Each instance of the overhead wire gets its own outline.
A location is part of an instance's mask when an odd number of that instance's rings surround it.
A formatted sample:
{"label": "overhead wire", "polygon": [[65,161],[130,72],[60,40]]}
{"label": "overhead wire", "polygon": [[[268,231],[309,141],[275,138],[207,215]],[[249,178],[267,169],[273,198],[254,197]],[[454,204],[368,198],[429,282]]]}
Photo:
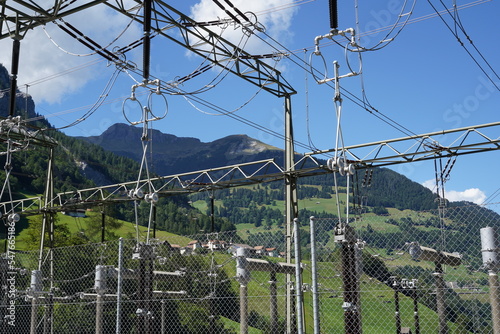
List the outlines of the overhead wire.
{"label": "overhead wire", "polygon": [[[228,114],[233,114],[240,110],[250,103],[253,99],[257,97],[257,95],[261,92],[263,88],[269,80],[270,79],[266,79],[264,83],[262,83],[256,91],[243,103],[240,106],[233,109],[229,111],[223,113],[219,112],[217,114],[209,113],[206,112],[198,108],[191,103],[189,102],[189,98],[187,94],[182,94],[185,99],[197,110],[205,114],[215,116],[224,116]],[[278,63],[276,60],[273,70],[275,70],[276,67]]]}
{"label": "overhead wire", "polygon": [[[318,150],[319,150],[314,144],[311,135],[310,127],[309,108],[309,92],[308,77],[308,73],[305,69],[304,74],[305,72],[305,100],[306,120],[306,128],[309,147],[313,149],[313,151]],[[307,55],[307,51],[305,50],[304,50],[304,56],[306,59]],[[306,60],[303,61],[306,62]]]}
{"label": "overhead wire", "polygon": [[[395,23],[389,26],[387,34],[375,45],[371,47],[363,47],[358,43],[354,49],[349,49],[349,51],[356,52],[376,51],[380,50],[384,48],[393,42],[396,38],[404,29],[409,22],[416,4],[416,0],[413,0],[413,4],[410,9],[408,13],[403,13],[409,0],[405,0],[402,6],[401,5],[401,10]],[[358,13],[357,15],[358,8],[358,4],[355,0],[356,22],[358,22]],[[389,37],[396,28],[399,28],[393,37],[389,38]],[[332,42],[342,46],[344,46],[336,40],[332,38]],[[406,20],[402,22],[399,20],[406,15]],[[359,28],[355,31],[360,32]],[[343,37],[347,38],[346,36]]]}
{"label": "overhead wire", "polygon": [[[381,112],[370,104],[367,105],[367,98],[360,98],[348,90],[344,88],[343,90],[345,98],[349,100],[356,105],[367,111],[385,123],[408,136],[417,136],[417,134]],[[309,64],[305,63],[297,56],[295,51],[291,51],[278,41],[268,34],[264,32],[263,34],[271,41],[276,44],[279,48],[268,42],[267,40],[257,36],[265,43],[279,51],[283,52],[283,50],[292,57],[287,58],[299,67],[302,68],[310,73],[314,76],[314,73],[321,73]],[[332,84],[328,82],[325,84],[332,88]]]}
{"label": "overhead wire", "polygon": [[[366,106],[366,94],[363,92],[364,98],[358,98],[353,94],[346,90],[343,91],[349,96],[344,95],[346,98],[360,107],[368,111],[378,118],[382,121],[393,127],[398,130],[408,135],[416,135],[414,133],[389,117],[385,115],[370,105],[368,109]],[[312,1],[297,1],[293,6],[294,6],[310,2]],[[295,56],[295,52],[289,50],[284,48],[288,53]],[[253,124],[251,126],[262,128],[255,123],[249,121],[249,124]],[[266,132],[273,135],[277,135],[274,131]],[[483,2],[485,1],[476,1],[476,5]],[[289,7],[285,7],[280,9],[273,9],[278,10],[284,9]],[[305,69],[306,69],[306,66],[300,66]],[[271,13],[271,10],[266,11]],[[282,44],[277,43],[282,47]],[[471,6],[475,4],[472,2]],[[266,34],[267,37],[271,37],[270,36]],[[283,49],[279,50],[283,52]],[[311,146],[309,144],[309,149]],[[417,21],[413,21],[412,23]],[[295,63],[298,64],[298,62]]]}
{"label": "overhead wire", "polygon": [[84,115],[71,123],[57,128],[48,128],[44,130],[60,130],[68,128],[76,125],[86,120],[93,114],[96,112],[106,99],[109,93],[113,87],[120,73],[119,69],[115,69],[111,77],[108,81],[102,93],[97,100],[84,114]]}
{"label": "overhead wire", "polygon": [[485,205],[492,202],[499,194],[500,196],[500,188],[499,188],[496,190],[488,197],[481,203],[481,205]]}
{"label": "overhead wire", "polygon": [[[219,73],[200,89],[192,91],[188,93],[189,95],[196,94],[204,93],[214,88],[228,76],[230,72],[229,70],[236,66],[236,62],[233,62],[234,59],[239,57],[239,54],[237,52],[238,49],[243,49],[248,41],[248,35],[243,34],[233,54],[229,59],[225,59],[225,64],[219,71]],[[208,60],[211,53],[207,53],[207,56],[203,60],[198,69],[191,73],[181,78],[176,81],[175,85],[183,83],[214,67],[214,63],[202,67],[200,66]],[[213,47],[215,47],[222,37],[222,33],[227,28],[221,27],[222,31],[219,35]],[[171,91],[175,94],[175,90]],[[245,41],[245,36],[247,37]]]}
{"label": "overhead wire", "polygon": [[[196,102],[214,110],[229,117],[234,119],[240,122],[277,138],[285,140],[286,139],[284,135],[259,124],[243,117],[239,115],[214,104],[197,96],[194,96],[190,99],[196,100]],[[310,149],[309,145],[296,140],[293,142],[298,146],[306,149]]]}
{"label": "overhead wire", "polygon": [[[406,25],[417,23],[436,17],[440,14],[443,14],[447,12],[446,10],[441,10],[443,11],[436,12],[429,14],[410,19]],[[390,26],[385,26],[371,30],[362,32],[358,31],[358,37],[364,37],[382,32],[391,29],[393,25],[388,25]],[[465,9],[486,3],[493,0],[477,0],[469,3],[457,6],[457,11]],[[332,41],[324,43],[323,45],[326,46],[337,44],[337,41],[332,40]],[[303,49],[298,49],[292,52],[298,53]],[[309,50],[313,50],[314,46],[306,48]]]}
{"label": "overhead wire", "polygon": [[499,76],[495,70],[484,56],[483,54],[477,47],[473,41],[470,37],[460,19],[460,17],[458,13],[458,10],[456,10],[456,1],[454,0],[453,13],[454,14],[450,13],[450,11],[443,2],[444,1],[440,0],[441,3],[445,8],[454,21],[455,31],[454,35],[458,38],[457,27],[458,26],[471,45],[472,45],[474,49],[485,63],[489,69],[493,72],[497,79],[500,79],[500,77]]}
{"label": "overhead wire", "polygon": [[[459,36],[456,34],[443,17],[431,1],[432,0],[427,0],[427,1],[442,21],[455,38],[456,38],[460,45],[466,52],[473,61],[479,68],[481,71],[493,85],[500,92],[500,88],[497,84],[474,56],[467,48],[464,43],[460,40]],[[472,44],[475,49],[480,55],[490,70],[492,70],[498,79],[499,78],[497,73],[494,70],[489,63],[484,57],[480,51],[475,47],[473,43]],[[445,10],[449,13],[449,9]],[[454,16],[450,14],[453,17]]]}
{"label": "overhead wire", "polygon": [[[273,135],[278,135],[278,133],[277,133],[273,131],[269,131],[269,129],[265,129],[264,127],[260,126],[253,122],[248,121],[243,118],[237,117],[238,120],[244,123],[253,127],[256,127],[260,129],[265,131],[267,133]],[[225,111],[221,113],[222,108],[218,109],[218,112],[222,114],[227,114],[228,112],[229,111]],[[360,106],[362,106],[363,105],[356,102],[350,97],[348,97],[348,98]],[[202,104],[204,104],[208,106],[206,103],[202,102]],[[279,134],[279,137],[283,137],[281,136],[283,135]],[[361,99],[357,98],[358,100],[362,101]],[[213,105],[209,107],[213,108]],[[306,69],[305,65],[303,68]],[[310,145],[309,147],[305,146],[310,149]],[[268,37],[270,37],[269,34]]]}
{"label": "overhead wire", "polygon": [[[265,132],[271,135],[284,139],[284,135],[278,133],[258,124],[238,115],[232,115],[235,111],[229,111],[214,104],[204,100],[198,97],[190,97],[191,99],[196,100],[196,102],[206,106],[216,111],[220,114],[224,114],[252,127],[256,128]],[[182,94],[188,95],[187,92],[177,88]],[[298,142],[299,146],[305,147],[303,148],[308,148],[308,146]],[[162,84],[162,88],[166,88],[168,91],[168,87],[164,87],[166,86]],[[238,110],[242,108],[240,107]],[[245,102],[248,103],[249,101]]]}
{"label": "overhead wire", "polygon": [[[138,7],[136,14],[132,14],[132,17],[129,22],[121,32],[110,42],[105,46],[100,48],[102,49],[101,50],[107,49],[109,47],[121,38],[130,27],[135,20],[140,11],[141,7]],[[84,57],[91,56],[97,54],[97,51],[92,52],[87,54],[78,54],[68,51],[63,48],[50,36],[48,32],[45,28],[45,26],[42,26],[44,32],[51,42],[59,49],[65,53],[73,56]],[[59,20],[63,23],[69,26],[71,26],[61,18]],[[54,21],[55,24],[60,28],[61,28],[57,22],[58,21]]]}
{"label": "overhead wire", "polygon": [[[344,89],[344,97],[365,110],[371,113],[372,115],[388,125],[408,136],[417,136],[417,134],[377,109],[370,104],[367,100],[363,82],[362,86],[363,98],[359,98],[349,91]],[[295,62],[292,58],[293,57],[299,58],[295,55],[301,50],[289,50],[273,38],[264,32],[264,35],[278,45],[281,49],[275,48],[281,51],[285,50],[291,57],[287,58],[300,67],[304,67],[300,64],[300,60]],[[478,0],[461,6],[456,8],[459,10],[482,4],[492,0]],[[436,16],[440,14],[438,11],[437,13],[409,20],[407,24],[419,22]],[[263,41],[267,43],[264,39]]]}
{"label": "overhead wire", "polygon": [[271,8],[255,12],[255,14],[261,15],[264,14],[268,14],[274,12],[291,8],[309,3],[317,1],[315,0],[296,0],[291,3],[287,3],[282,5],[271,7]]}

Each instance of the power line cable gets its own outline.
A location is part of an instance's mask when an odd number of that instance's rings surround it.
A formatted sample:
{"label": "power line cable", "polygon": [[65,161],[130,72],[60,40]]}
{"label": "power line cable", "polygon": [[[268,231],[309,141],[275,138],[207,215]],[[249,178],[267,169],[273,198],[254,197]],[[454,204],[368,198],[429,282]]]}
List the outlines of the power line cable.
{"label": "power line cable", "polygon": [[[105,46],[100,49],[105,49],[109,47],[113,44],[124,35],[127,30],[129,29],[133,22],[135,22],[137,16],[140,10],[140,6],[132,17],[129,22],[121,32],[110,42]],[[50,36],[48,32],[45,28],[45,26],[42,27],[46,35],[53,44],[59,49],[65,53],[71,55],[80,57],[89,56],[97,54],[97,51],[87,54],[76,54],[68,51],[64,49]],[[70,24],[66,23],[62,18],[58,20],[67,25],[69,25]],[[53,22],[58,26],[60,25],[56,22]]]}
{"label": "power line cable", "polygon": [[[432,4],[431,0],[427,0],[427,1],[438,15],[439,17],[448,29],[457,40],[462,47],[471,58],[474,62],[488,79],[494,86],[500,92],[500,88],[486,71],[481,65],[478,61],[467,48],[464,44],[460,39],[442,16],[437,10],[435,6]],[[486,63],[489,68],[492,69],[491,65],[486,61],[483,56],[483,59]],[[498,79],[498,76],[494,70],[493,70],[495,74]]]}
{"label": "power line cable", "polygon": [[499,195],[500,195],[500,188],[499,188],[494,192],[481,203],[481,205],[484,205],[491,202]]}
{"label": "power line cable", "polygon": [[[397,130],[408,136],[417,136],[417,134],[402,125],[398,122],[387,116],[372,106],[368,104],[369,108],[366,107],[366,99],[360,98],[344,88],[343,87],[343,92],[345,93],[344,97],[381,120],[382,121]],[[299,67],[304,69],[310,73],[314,76],[314,73],[321,73],[311,65],[306,63],[304,65],[301,60],[294,52],[289,50],[283,45],[271,36],[264,32],[264,35],[279,46],[281,48],[280,52],[286,51],[286,53],[291,55],[291,57],[287,58]],[[265,40],[259,37],[263,41],[270,46],[278,50],[280,50]],[[333,88],[331,83],[325,83],[331,88]],[[312,68],[309,71],[308,67]],[[298,60],[294,60],[295,57]]]}
{"label": "power line cable", "polygon": [[55,130],[60,130],[68,128],[76,125],[88,119],[92,114],[96,112],[106,99],[110,91],[114,85],[119,75],[120,71],[116,69],[111,77],[108,81],[102,93],[99,97],[97,101],[85,112],[83,116],[69,124],[58,128],[48,128],[43,131],[48,130],[52,131]]}
{"label": "power line cable", "polygon": [[[308,74],[307,70],[304,70],[305,76],[305,99],[306,119],[306,127],[308,142],[309,146],[314,150],[312,151],[319,150],[314,144],[312,140],[310,128],[309,106],[309,91],[308,78]],[[307,54],[307,50],[304,50],[304,57],[306,58]]]}
{"label": "power line cable", "polygon": [[[462,44],[458,36],[456,29],[457,25],[460,29],[474,49],[479,55],[484,62],[485,62],[489,69],[493,72],[497,79],[500,79],[499,75],[496,72],[490,64],[486,59],[480,50],[479,50],[470,37],[467,33],[458,15],[458,11],[454,10],[454,14],[450,13],[450,11],[443,2],[444,1],[440,0],[441,4],[445,7],[448,13],[452,18],[455,24],[455,34],[454,34],[460,42]],[[456,4],[454,4],[454,9],[456,6]]]}

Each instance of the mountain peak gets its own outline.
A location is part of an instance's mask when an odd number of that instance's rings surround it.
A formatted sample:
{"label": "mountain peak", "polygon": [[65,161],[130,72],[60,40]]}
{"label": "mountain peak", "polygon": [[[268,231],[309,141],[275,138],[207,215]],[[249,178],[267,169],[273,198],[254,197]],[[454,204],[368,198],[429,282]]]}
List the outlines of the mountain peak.
{"label": "mountain peak", "polygon": [[[207,143],[202,142],[198,139],[189,137],[180,137],[170,134],[165,134],[158,130],[153,130],[148,133],[149,139],[153,141],[152,163],[156,173],[164,175],[218,167],[250,161],[271,158],[282,158],[281,150],[245,135],[232,135]],[[128,157],[140,162],[143,156],[141,139],[143,128],[121,123],[117,123],[110,127],[99,136],[83,137],[79,138],[98,145],[107,150],[122,156]]]}

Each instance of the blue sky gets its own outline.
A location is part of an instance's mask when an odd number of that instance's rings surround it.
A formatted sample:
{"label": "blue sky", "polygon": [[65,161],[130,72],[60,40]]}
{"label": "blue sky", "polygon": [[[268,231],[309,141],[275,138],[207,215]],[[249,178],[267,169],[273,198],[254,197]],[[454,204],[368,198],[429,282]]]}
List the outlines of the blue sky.
{"label": "blue sky", "polygon": [[[339,1],[338,17],[339,29],[356,28],[362,48],[375,50],[359,53],[345,51],[344,39],[338,39],[340,46],[327,39],[320,41],[321,56],[313,55],[315,37],[330,33],[328,0],[256,0],[252,1],[232,0],[235,6],[250,17],[256,17],[266,31],[243,36],[241,26],[213,27],[225,37],[254,55],[283,51],[289,55],[276,62],[272,59],[266,61],[272,66],[276,66],[298,93],[292,97],[295,135],[298,153],[310,152],[310,140],[318,150],[335,147],[336,123],[333,85],[318,84],[305,70],[310,64],[330,79],[333,75],[333,62],[338,60],[340,75],[362,68],[362,75],[341,79],[341,89],[361,98],[365,94],[370,104],[388,118],[419,134],[498,121],[500,79],[495,75],[500,73],[500,30],[497,23],[500,12],[499,0],[461,1],[409,1],[399,0],[359,2],[356,13],[355,1]],[[81,118],[101,96],[115,69],[69,37],[53,24],[29,32],[21,43],[21,57],[18,81],[21,90],[27,90],[37,103],[37,111],[57,127],[63,127]],[[196,96],[240,117],[276,132],[283,133],[283,101],[232,75],[212,69],[181,86],[184,92],[204,91],[195,95],[165,95],[153,97],[153,107],[157,114],[163,114],[168,101],[168,113],[164,119],[152,123],[153,128],[179,136],[195,137],[207,142],[232,134],[245,134],[282,149],[282,140],[197,103],[191,97]],[[466,199],[480,203],[500,189],[495,172],[500,160],[500,152],[458,157],[446,186],[450,200]],[[139,104],[123,101],[131,92],[131,87],[139,78],[122,72],[116,79],[103,104],[84,121],[62,131],[73,136],[99,135],[113,123],[124,122],[123,110],[130,120],[141,116]],[[142,36],[142,28],[101,5],[64,19],[103,46],[122,47]],[[407,136],[344,97],[341,123],[345,146]],[[166,82],[172,82],[206,64],[200,57],[194,56],[166,39],[154,38],[152,42],[151,74]],[[199,22],[228,18],[212,0],[191,0],[172,5]],[[393,169],[426,186],[434,177],[434,162],[399,165]],[[11,40],[2,40],[0,62],[10,68]],[[126,56],[141,67],[142,55],[139,47]],[[455,31],[472,56],[468,54],[454,35]],[[465,31],[480,53],[473,48],[460,28]],[[146,95],[140,95],[141,104],[146,104]],[[498,138],[499,133],[488,133],[493,138]],[[401,25],[407,18],[408,22],[401,30]],[[496,203],[500,197],[489,199]]]}

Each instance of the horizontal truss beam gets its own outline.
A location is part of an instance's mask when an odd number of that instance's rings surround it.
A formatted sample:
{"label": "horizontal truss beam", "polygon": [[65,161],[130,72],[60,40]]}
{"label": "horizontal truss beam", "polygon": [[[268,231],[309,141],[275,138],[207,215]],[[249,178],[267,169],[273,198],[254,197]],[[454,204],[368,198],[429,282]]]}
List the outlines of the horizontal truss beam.
{"label": "horizontal truss beam", "polygon": [[[333,149],[310,152],[304,155],[304,159],[308,159],[319,155],[324,156],[326,155],[335,156],[343,155],[349,163],[354,164],[357,169],[386,166],[407,163],[451,157],[461,155],[493,151],[500,149],[500,137],[491,138],[483,131],[487,130],[497,135],[500,133],[500,122],[433,132],[424,134],[357,145],[348,146],[338,150]],[[442,145],[445,141],[451,143],[448,145]]]}
{"label": "horizontal truss beam", "polygon": [[[268,92],[278,97],[282,97],[297,93],[275,68],[262,61],[205,27],[161,0],[155,0],[155,5],[152,9],[152,16],[157,24],[152,24],[151,28],[153,32],[172,41],[215,64]],[[143,25],[144,17],[118,7],[111,2],[104,3],[117,11]],[[247,27],[241,27],[245,30],[250,33]],[[136,0],[139,5],[143,3]]]}
{"label": "horizontal truss beam", "polygon": [[3,0],[0,3],[1,12],[0,17],[0,39],[4,39],[10,37],[14,37],[18,38],[25,35],[27,31],[46,24],[105,2],[107,0],[97,0],[88,2],[82,1],[77,1],[77,4],[67,5],[67,1],[63,0],[55,1],[53,7],[46,9],[41,7],[33,1],[11,0]]}
{"label": "horizontal truss beam", "polygon": [[[272,159],[198,171],[135,181],[56,194],[45,208],[41,198],[31,198],[0,203],[0,213],[6,216],[11,213],[38,214],[44,211],[68,211],[110,203],[115,203],[139,200],[147,200],[147,194],[155,193],[160,197],[237,187],[285,179],[286,175],[292,174],[299,178],[336,172],[327,167],[324,159],[318,159],[318,155],[335,155],[336,150],[325,150],[305,154],[300,158],[291,171],[286,171]],[[348,162],[354,164],[356,169],[362,169],[459,156],[469,154],[500,150],[500,138],[490,139],[483,130],[490,130],[495,133],[500,133],[500,122],[475,126],[437,132],[347,147],[338,152],[348,155]],[[436,139],[451,135],[455,136],[450,146],[441,146]],[[145,195],[140,198],[132,196],[138,189]],[[360,156],[361,150],[368,151],[364,156]]]}
{"label": "horizontal truss beam", "polygon": [[59,143],[50,137],[45,135],[39,128],[29,127],[24,124],[19,116],[11,118],[0,118],[0,143],[6,143],[10,141],[11,151],[22,150],[26,149],[28,145],[33,145],[45,147],[56,147]]}
{"label": "horizontal truss beam", "polygon": [[[286,81],[276,69],[223,38],[162,1],[156,0],[152,10],[152,21],[151,27],[152,33],[163,37],[174,42],[264,90],[278,97],[295,94],[296,92]],[[66,8],[62,0],[56,1],[54,6],[49,9],[45,9],[32,2],[17,0],[12,0],[16,5],[8,5],[6,1],[0,2],[1,9],[0,13],[0,39],[24,36],[27,31],[97,5],[104,4],[140,24],[144,24],[144,13],[137,13],[138,6],[142,6],[143,2],[136,0],[137,5],[133,9],[125,8],[122,1],[97,0],[79,5],[78,1]],[[251,33],[248,27],[242,27],[247,33]],[[128,67],[128,63],[122,62],[121,66]],[[117,57],[112,61],[121,62]],[[4,23],[7,29],[3,29]]]}

